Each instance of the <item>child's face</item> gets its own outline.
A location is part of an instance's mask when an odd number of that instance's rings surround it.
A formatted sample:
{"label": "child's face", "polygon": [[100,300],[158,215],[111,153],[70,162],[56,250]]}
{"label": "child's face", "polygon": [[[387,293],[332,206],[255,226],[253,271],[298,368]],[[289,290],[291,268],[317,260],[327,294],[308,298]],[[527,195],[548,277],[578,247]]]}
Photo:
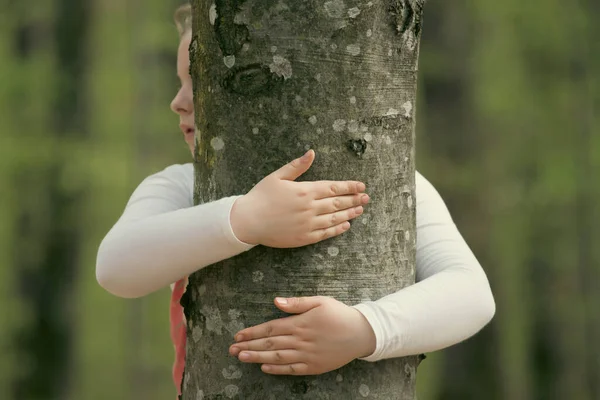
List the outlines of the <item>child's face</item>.
{"label": "child's face", "polygon": [[191,34],[187,33],[182,38],[179,45],[177,57],[177,74],[181,83],[181,87],[174,98],[171,103],[171,109],[180,116],[180,128],[183,133],[185,141],[193,154],[195,141],[194,136],[195,132],[194,119],[194,111],[192,85],[192,80],[189,74],[189,55],[188,51],[191,39]]}

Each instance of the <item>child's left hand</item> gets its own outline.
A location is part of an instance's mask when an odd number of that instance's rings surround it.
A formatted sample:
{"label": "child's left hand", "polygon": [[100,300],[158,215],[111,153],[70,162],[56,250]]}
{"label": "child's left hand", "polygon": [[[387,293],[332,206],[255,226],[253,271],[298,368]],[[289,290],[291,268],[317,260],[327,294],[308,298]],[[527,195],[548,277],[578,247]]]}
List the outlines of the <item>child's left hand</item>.
{"label": "child's left hand", "polygon": [[374,332],[365,317],[358,310],[329,297],[316,296],[285,299],[277,298],[274,304],[283,311],[295,315],[274,320],[242,330],[235,335],[236,343],[229,347],[230,354],[239,358],[242,362],[262,364],[262,371],[269,374],[286,375],[310,375],[321,374],[339,368],[357,358],[366,357],[374,352],[376,344]]}

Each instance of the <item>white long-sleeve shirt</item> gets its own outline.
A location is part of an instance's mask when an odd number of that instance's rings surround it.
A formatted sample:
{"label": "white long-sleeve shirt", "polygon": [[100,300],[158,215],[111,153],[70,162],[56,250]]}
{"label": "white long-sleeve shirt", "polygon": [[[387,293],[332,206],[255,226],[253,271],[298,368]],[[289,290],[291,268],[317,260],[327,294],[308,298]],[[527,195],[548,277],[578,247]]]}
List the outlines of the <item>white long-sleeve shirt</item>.
{"label": "white long-sleeve shirt", "polygon": [[[457,229],[442,198],[431,184],[417,171],[416,176],[416,246],[416,283],[375,301],[369,301],[354,305],[368,320],[376,336],[376,351],[363,360],[371,361],[435,351],[463,341],[476,333],[491,320],[495,312],[495,303],[484,271]],[[121,217],[102,241],[98,251],[96,272],[98,281],[107,291],[122,297],[141,297],[213,263],[235,256],[254,247],[237,239],[230,225],[230,211],[238,196],[228,197],[212,202],[193,206],[194,173],[192,163],[172,166],[145,179],[133,193]]]}

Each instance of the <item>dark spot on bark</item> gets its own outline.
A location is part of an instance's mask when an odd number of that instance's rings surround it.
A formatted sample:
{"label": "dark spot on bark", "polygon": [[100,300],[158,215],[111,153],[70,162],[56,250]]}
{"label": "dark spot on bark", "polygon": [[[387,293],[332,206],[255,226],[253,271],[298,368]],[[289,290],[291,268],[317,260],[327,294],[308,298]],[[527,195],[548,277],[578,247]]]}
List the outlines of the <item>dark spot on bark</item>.
{"label": "dark spot on bark", "polygon": [[416,357],[418,357],[418,365],[428,357],[424,354],[420,354]]}
{"label": "dark spot on bark", "polygon": [[291,388],[291,392],[295,394],[303,394],[307,393],[308,389],[308,385],[305,381],[301,381],[293,384]]}
{"label": "dark spot on bark", "polygon": [[244,25],[234,23],[235,14],[240,10],[240,6],[247,0],[216,0],[215,2],[217,17],[215,21],[214,28],[217,40],[224,56],[235,55],[240,51],[242,47],[249,39],[249,29]]}
{"label": "dark spot on bark", "polygon": [[412,30],[415,36],[418,37],[420,33],[422,24],[423,6],[426,0],[392,0],[389,11],[393,18],[393,25],[397,33],[401,35],[408,30]]}
{"label": "dark spot on bark", "polygon": [[347,147],[361,159],[366,150],[367,146],[367,141],[363,139],[352,139],[347,142]]}
{"label": "dark spot on bark", "polygon": [[257,63],[244,66],[237,66],[230,69],[222,82],[223,88],[230,92],[245,95],[253,95],[271,90],[282,83],[284,79],[271,72],[270,68]]}

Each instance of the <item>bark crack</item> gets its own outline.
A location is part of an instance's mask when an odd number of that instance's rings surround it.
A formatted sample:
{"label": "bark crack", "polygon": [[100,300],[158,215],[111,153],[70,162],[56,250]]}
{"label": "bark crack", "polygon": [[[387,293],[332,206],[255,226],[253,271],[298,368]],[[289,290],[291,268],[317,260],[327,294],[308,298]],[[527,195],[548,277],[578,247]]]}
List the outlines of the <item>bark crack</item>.
{"label": "bark crack", "polygon": [[224,56],[236,55],[240,51],[242,47],[249,39],[249,31],[246,25],[238,24],[234,21],[236,13],[240,11],[240,6],[247,0],[215,0],[216,15],[217,15],[214,26],[216,37]]}
{"label": "bark crack", "polygon": [[393,18],[394,22],[394,27],[396,30],[397,34],[401,35],[408,31],[412,31],[417,38],[421,31],[423,8],[425,0],[392,0],[389,11]]}

